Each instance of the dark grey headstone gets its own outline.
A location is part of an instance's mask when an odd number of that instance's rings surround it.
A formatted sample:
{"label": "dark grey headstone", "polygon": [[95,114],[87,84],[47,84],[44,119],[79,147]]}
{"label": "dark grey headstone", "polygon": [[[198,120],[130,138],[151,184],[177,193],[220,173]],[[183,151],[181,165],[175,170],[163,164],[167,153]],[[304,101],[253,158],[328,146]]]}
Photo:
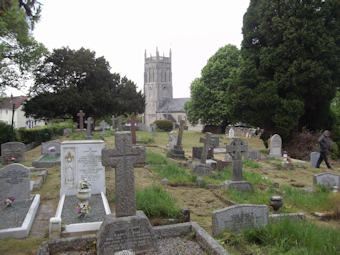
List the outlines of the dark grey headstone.
{"label": "dark grey headstone", "polygon": [[30,199],[30,172],[28,168],[20,164],[14,163],[0,169],[0,202],[12,195],[17,201],[21,201]]}
{"label": "dark grey headstone", "polygon": [[[192,158],[195,159],[201,159],[202,151],[203,151],[203,147],[193,147],[192,150]],[[207,159],[212,159],[214,155],[214,152],[212,148],[209,148],[207,156]]]}
{"label": "dark grey headstone", "polygon": [[313,180],[314,185],[320,184],[325,186],[331,189],[332,188],[335,186],[336,186],[340,187],[340,175],[331,173],[320,173],[322,174],[314,175]]}
{"label": "dark grey headstone", "polygon": [[111,214],[106,216],[98,232],[97,237],[97,255],[111,255],[118,251],[127,250],[132,250],[138,254],[143,254],[158,251],[157,239],[154,233],[151,225],[144,213],[138,210],[135,216],[121,217],[116,218],[115,216]]}
{"label": "dark grey headstone", "polygon": [[226,146],[226,150],[228,154],[229,153],[232,158],[232,181],[241,181],[243,180],[242,169],[242,153],[247,152],[248,150],[248,144],[240,139],[241,138],[233,138],[231,143],[230,144]]}
{"label": "dark grey headstone", "polygon": [[250,229],[256,227],[263,226],[267,225],[268,221],[268,207],[265,205],[240,204],[228,207],[219,210],[213,211],[212,216],[212,231],[213,237],[229,229],[232,232],[239,232],[243,229]]}
{"label": "dark grey headstone", "polygon": [[255,161],[258,160],[262,159],[261,158],[261,154],[260,151],[256,150],[249,150],[247,153],[247,158]]}
{"label": "dark grey headstone", "polygon": [[20,142],[6,142],[8,143],[1,144],[1,154],[3,164],[8,163],[8,159],[13,157],[16,159],[13,161],[17,162],[21,162],[25,161],[25,144]]}
{"label": "dark grey headstone", "polygon": [[320,155],[320,153],[318,152],[311,152],[310,155],[310,162],[311,166],[316,167],[318,159],[319,159]]}
{"label": "dark grey headstone", "polygon": [[196,164],[194,164],[193,169],[193,171],[195,174],[200,176],[207,175],[211,174],[212,168],[210,165],[201,163],[200,162]]}
{"label": "dark grey headstone", "polygon": [[212,146],[215,148],[219,147],[219,136],[211,136]]}

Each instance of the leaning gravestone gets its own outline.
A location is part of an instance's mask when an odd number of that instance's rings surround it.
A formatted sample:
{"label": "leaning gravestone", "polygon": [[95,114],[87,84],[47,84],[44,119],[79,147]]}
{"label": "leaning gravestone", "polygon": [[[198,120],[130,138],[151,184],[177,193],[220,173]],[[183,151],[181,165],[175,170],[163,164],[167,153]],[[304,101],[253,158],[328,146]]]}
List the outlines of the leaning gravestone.
{"label": "leaning gravestone", "polygon": [[102,153],[102,162],[104,166],[115,168],[115,188],[116,194],[115,215],[111,214],[106,216],[97,235],[97,255],[107,255],[124,250],[132,250],[138,254],[153,252],[158,250],[157,240],[150,223],[148,219],[142,211],[136,211],[136,204],[134,184],[134,175],[133,166],[145,162],[145,151],[144,147],[136,146],[132,146],[132,138],[130,132],[117,132],[115,135],[115,141],[116,149],[103,148]]}
{"label": "leaning gravestone", "polygon": [[226,152],[230,154],[232,158],[232,176],[231,180],[227,180],[223,183],[223,187],[224,189],[228,189],[231,187],[238,190],[245,191],[251,191],[252,187],[251,183],[244,181],[243,182],[242,165],[242,154],[247,152],[248,150],[248,144],[240,139],[241,138],[233,138],[232,142],[228,145],[226,147]]}
{"label": "leaning gravestone", "polygon": [[24,144],[20,142],[9,142],[1,144],[1,152],[2,156],[1,156],[3,164],[8,163],[10,158],[14,158],[13,162],[21,162],[25,161],[25,148],[26,150],[25,144]]}
{"label": "leaning gravestone", "polygon": [[182,145],[182,139],[185,122],[184,120],[181,120],[180,123],[178,135],[177,140],[177,142],[173,149],[171,151],[171,157],[175,158],[184,159],[185,159],[185,154]]}
{"label": "leaning gravestone", "polygon": [[315,185],[319,184],[324,185],[328,188],[331,189],[335,186],[340,187],[340,175],[331,173],[320,173],[322,174],[314,175],[313,180],[313,184]]}
{"label": "leaning gravestone", "polygon": [[320,153],[318,152],[311,152],[310,155],[310,162],[311,166],[315,167],[317,166],[317,162],[320,156]]}
{"label": "leaning gravestone", "polygon": [[7,166],[1,169],[0,170],[0,202],[6,199],[10,196],[14,197],[16,201],[21,201],[30,199],[30,172],[28,168],[20,164],[15,163]]}
{"label": "leaning gravestone", "polygon": [[270,152],[269,156],[271,157],[280,158],[282,157],[282,140],[280,136],[277,134],[275,134],[271,137],[270,142]]}
{"label": "leaning gravestone", "polygon": [[245,229],[249,229],[253,228],[267,225],[268,221],[268,206],[264,205],[241,204],[224,208],[219,210],[213,211],[212,216],[212,233],[214,237],[221,233],[227,230],[238,233]]}
{"label": "leaning gravestone", "polygon": [[177,137],[173,134],[176,132],[172,131],[169,134],[169,140],[167,145],[167,149],[171,151],[173,148],[174,150],[174,146],[175,146],[177,141]]}

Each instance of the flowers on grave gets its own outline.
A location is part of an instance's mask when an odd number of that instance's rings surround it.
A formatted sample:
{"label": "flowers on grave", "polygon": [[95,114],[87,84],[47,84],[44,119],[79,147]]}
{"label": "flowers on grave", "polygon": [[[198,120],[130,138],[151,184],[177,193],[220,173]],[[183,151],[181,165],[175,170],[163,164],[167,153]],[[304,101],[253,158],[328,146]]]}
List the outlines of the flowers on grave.
{"label": "flowers on grave", "polygon": [[3,203],[5,206],[6,207],[11,207],[15,199],[13,196],[11,196],[9,197],[3,201]]}
{"label": "flowers on grave", "polygon": [[8,159],[8,163],[11,163],[15,161],[16,160],[15,157],[9,157]]}
{"label": "flowers on grave", "polygon": [[76,208],[77,210],[78,215],[79,213],[78,217],[81,218],[85,217],[89,212],[89,211],[91,208],[92,207],[87,204],[89,203],[80,203]]}
{"label": "flowers on grave", "polygon": [[79,187],[81,190],[85,189],[89,189],[91,185],[87,180],[87,178],[85,178],[79,182]]}
{"label": "flowers on grave", "polygon": [[48,150],[50,152],[56,152],[56,148],[53,146],[51,147],[49,147]]}

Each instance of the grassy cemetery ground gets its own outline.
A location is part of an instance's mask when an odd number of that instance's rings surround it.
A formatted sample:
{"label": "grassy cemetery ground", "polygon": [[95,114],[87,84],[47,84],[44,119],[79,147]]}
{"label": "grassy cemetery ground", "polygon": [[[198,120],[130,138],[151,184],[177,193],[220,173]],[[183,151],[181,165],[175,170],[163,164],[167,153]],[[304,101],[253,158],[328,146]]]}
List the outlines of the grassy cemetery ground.
{"label": "grassy cemetery ground", "polygon": [[[180,167],[171,160],[166,158],[166,145],[168,141],[168,133],[160,132],[153,138],[150,133],[138,131],[136,136],[139,143],[147,147],[147,165],[143,168],[135,168],[135,178],[137,202],[138,209],[142,209],[151,219],[152,224],[157,225],[167,223],[169,218],[177,219],[181,208],[188,208],[191,213],[191,221],[196,221],[211,234],[212,220],[212,211],[238,203],[269,204],[269,200],[272,195],[279,195],[283,197],[284,205],[280,210],[281,213],[300,212],[306,213],[307,221],[299,223],[283,222],[258,230],[249,231],[242,234],[234,234],[226,232],[217,238],[224,247],[232,254],[323,254],[310,252],[307,247],[312,247],[314,251],[318,251],[327,244],[340,243],[340,193],[335,194],[320,186],[315,188],[316,192],[304,191],[301,187],[313,187],[313,175],[323,172],[329,172],[340,174],[340,163],[330,160],[334,170],[328,170],[323,163],[321,169],[312,168],[309,163],[293,163],[294,170],[285,170],[281,168],[281,161],[273,159],[267,159],[256,162],[249,160],[243,161],[243,175],[245,180],[251,182],[254,187],[254,192],[241,192],[233,190],[226,191],[211,188],[231,177],[231,168],[225,168],[218,172],[214,171],[209,177],[204,177],[204,187],[198,188],[196,184],[196,178],[191,172],[189,167]],[[12,239],[0,240],[0,254],[35,254],[38,247],[43,241],[48,240],[48,218],[54,216],[59,199],[60,177],[60,165],[48,169],[48,177],[40,190],[35,192],[41,194],[41,201],[40,208],[29,237],[24,239]],[[201,132],[185,131],[183,137],[183,145],[187,159],[191,159],[193,146],[203,146],[199,142],[199,138],[204,136]],[[107,196],[112,210],[114,210],[114,171],[107,168],[106,175]],[[261,140],[255,138],[249,139],[242,139],[247,141],[250,149],[261,150],[264,159],[268,153]],[[31,166],[32,162],[40,156],[40,146],[26,152],[26,160],[23,165]],[[103,138],[99,133],[95,134],[93,139],[104,139],[107,147],[114,147],[114,138],[111,131],[107,131],[107,135]],[[312,215],[313,212],[332,213],[338,217],[323,221]],[[82,139],[84,134],[74,134],[70,137],[60,137],[60,140]],[[220,134],[220,148],[231,141]],[[340,254],[340,250],[327,249],[327,254]],[[161,183],[163,178],[167,178],[169,182],[167,186]],[[216,154],[215,158],[224,159],[224,154]],[[297,240],[302,248],[295,248]],[[274,183],[278,183],[280,188],[275,188]]]}

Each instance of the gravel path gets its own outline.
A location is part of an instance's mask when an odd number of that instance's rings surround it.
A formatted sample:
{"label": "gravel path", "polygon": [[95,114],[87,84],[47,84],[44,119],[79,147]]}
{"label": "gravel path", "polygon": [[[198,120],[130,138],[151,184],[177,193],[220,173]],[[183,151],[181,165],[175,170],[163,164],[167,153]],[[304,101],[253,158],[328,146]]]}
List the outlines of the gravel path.
{"label": "gravel path", "polygon": [[0,229],[4,229],[11,228],[20,227],[22,224],[31,205],[32,201],[33,200],[28,200],[26,201],[14,201],[14,202],[11,207],[5,207],[2,203],[0,206]]}

